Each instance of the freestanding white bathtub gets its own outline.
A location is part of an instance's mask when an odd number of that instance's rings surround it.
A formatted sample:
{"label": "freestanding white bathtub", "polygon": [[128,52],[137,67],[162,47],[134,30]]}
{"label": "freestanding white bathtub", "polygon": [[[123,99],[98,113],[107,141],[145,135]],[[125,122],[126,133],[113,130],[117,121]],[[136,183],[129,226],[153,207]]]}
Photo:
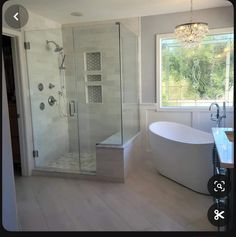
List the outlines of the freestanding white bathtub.
{"label": "freestanding white bathtub", "polygon": [[151,147],[153,154],[152,156],[157,170],[163,175],[193,190],[201,193],[208,194],[207,185],[209,179],[213,174],[212,156],[213,142],[213,136],[209,133],[204,132],[178,123],[170,122],[155,122],[149,125],[149,138]]}

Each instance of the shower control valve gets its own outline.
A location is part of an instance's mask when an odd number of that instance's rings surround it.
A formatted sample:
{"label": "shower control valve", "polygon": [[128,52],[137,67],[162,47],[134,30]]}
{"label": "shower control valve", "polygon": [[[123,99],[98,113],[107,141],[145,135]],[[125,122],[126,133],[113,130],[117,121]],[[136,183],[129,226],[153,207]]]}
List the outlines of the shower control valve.
{"label": "shower control valve", "polygon": [[55,87],[56,86],[51,83],[49,83],[49,89],[51,89]]}
{"label": "shower control valve", "polygon": [[53,106],[56,102],[57,100],[52,96],[51,95],[48,99],[48,102],[50,106]]}

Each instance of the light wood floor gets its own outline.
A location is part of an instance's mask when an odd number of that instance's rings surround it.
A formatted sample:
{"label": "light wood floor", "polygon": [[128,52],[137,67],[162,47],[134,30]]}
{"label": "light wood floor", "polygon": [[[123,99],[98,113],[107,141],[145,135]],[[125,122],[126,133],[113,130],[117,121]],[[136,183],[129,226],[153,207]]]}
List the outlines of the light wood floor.
{"label": "light wood floor", "polygon": [[125,184],[118,183],[100,182],[81,180],[76,179],[35,176],[27,177],[15,176],[18,209],[18,213],[20,224],[22,230],[28,230],[43,231],[47,230],[54,231],[84,231],[88,230],[109,231],[124,231],[126,230],[147,231],[212,231],[217,230],[207,221],[207,213],[208,209],[212,204],[212,198],[208,196],[196,193],[158,174],[149,160],[146,159],[130,173]]}

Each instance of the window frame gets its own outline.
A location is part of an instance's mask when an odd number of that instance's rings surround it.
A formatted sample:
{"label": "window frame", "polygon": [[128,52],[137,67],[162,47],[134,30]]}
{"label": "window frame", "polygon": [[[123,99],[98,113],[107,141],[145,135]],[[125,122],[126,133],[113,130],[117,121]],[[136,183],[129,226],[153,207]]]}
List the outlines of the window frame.
{"label": "window frame", "polygon": [[[174,111],[181,112],[181,111],[185,112],[187,111],[192,112],[196,111],[200,112],[201,111],[205,112],[209,110],[208,106],[197,106],[171,107],[161,107],[161,77],[162,79],[161,72],[162,58],[161,51],[161,47],[160,43],[161,39],[166,38],[164,39],[171,38],[175,38],[175,37],[174,33],[168,33],[158,34],[157,32],[156,37],[156,56],[155,54],[156,62],[156,97],[157,111]],[[230,33],[234,33],[234,28],[232,27],[225,27],[227,28],[222,28],[210,29],[207,35],[216,34]],[[233,112],[234,102],[233,100],[233,106],[226,106],[226,111],[229,112]],[[220,106],[222,106],[221,103]]]}

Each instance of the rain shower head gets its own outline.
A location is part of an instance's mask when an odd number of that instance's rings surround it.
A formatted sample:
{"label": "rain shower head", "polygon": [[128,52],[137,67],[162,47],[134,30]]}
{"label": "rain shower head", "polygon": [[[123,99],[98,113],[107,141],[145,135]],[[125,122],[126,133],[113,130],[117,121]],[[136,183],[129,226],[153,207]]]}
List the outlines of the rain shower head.
{"label": "rain shower head", "polygon": [[55,45],[55,49],[54,52],[59,52],[63,50],[63,47],[61,47],[54,41],[49,41],[47,40],[46,42],[48,46],[49,43],[53,43]]}

